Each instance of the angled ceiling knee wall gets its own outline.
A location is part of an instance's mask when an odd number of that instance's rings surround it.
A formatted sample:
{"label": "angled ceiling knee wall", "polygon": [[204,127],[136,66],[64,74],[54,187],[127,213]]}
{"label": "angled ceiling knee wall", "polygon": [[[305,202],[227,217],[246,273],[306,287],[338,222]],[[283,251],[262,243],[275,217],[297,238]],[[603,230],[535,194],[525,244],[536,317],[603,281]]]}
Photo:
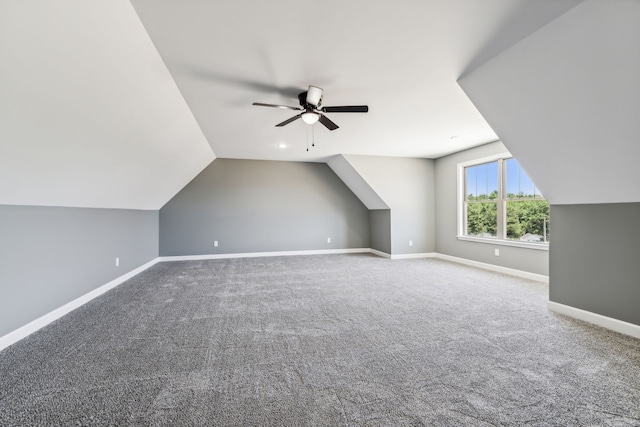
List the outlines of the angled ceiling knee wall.
{"label": "angled ceiling knee wall", "polygon": [[360,200],[369,210],[389,209],[389,207],[374,189],[371,185],[355,168],[344,155],[335,155],[326,163],[334,172]]}
{"label": "angled ceiling knee wall", "polygon": [[640,121],[637,117],[640,103],[640,2],[628,0],[605,2],[598,0],[585,0],[537,31],[460,78],[459,84],[510,151],[519,161],[551,204],[580,204],[634,202],[640,201],[640,170],[637,166],[637,159],[640,155]]}
{"label": "angled ceiling knee wall", "polygon": [[[339,155],[334,157],[327,163],[369,210],[390,209],[389,230],[371,230],[371,239],[375,240],[379,237],[383,240],[390,241],[391,254],[405,254],[433,252],[435,250],[434,223],[435,213],[434,209],[435,175],[434,161],[429,159],[352,155]],[[386,236],[376,236],[382,232]]]}
{"label": "angled ceiling knee wall", "polygon": [[2,62],[0,79],[0,204],[158,210],[216,157],[129,1],[87,2],[80,0],[64,0],[57,2],[1,2],[0,7],[0,55]]}

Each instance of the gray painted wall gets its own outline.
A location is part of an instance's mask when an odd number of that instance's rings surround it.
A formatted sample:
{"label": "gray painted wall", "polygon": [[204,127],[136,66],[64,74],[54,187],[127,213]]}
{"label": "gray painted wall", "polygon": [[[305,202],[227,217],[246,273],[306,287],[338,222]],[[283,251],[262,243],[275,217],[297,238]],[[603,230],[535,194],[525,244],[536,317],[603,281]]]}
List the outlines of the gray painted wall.
{"label": "gray painted wall", "polygon": [[389,209],[380,209],[378,210],[370,210],[369,213],[370,235],[370,248],[389,254],[391,254],[391,215]]}
{"label": "gray painted wall", "polygon": [[[326,164],[247,160],[217,159],[160,210],[160,256],[169,256],[280,251],[361,248],[369,248],[369,223],[368,210]],[[218,247],[213,246],[214,239],[220,243]]]}
{"label": "gray painted wall", "polygon": [[550,300],[556,302],[613,318],[640,325],[640,228],[637,223],[640,216],[640,202],[620,204],[567,205],[552,205],[551,212],[554,226],[553,231],[550,265]]}
{"label": "gray painted wall", "polygon": [[[437,185],[435,201],[436,211],[436,251],[439,253],[494,265],[545,275],[549,275],[549,251],[507,246],[457,240],[457,167],[458,163],[469,161],[506,152],[508,151],[502,143],[495,142],[436,159],[435,165],[435,180]],[[554,233],[551,237],[552,245],[555,238],[556,225],[554,217]],[[499,248],[500,256],[496,258],[494,248]]]}
{"label": "gray painted wall", "polygon": [[[101,286],[156,258],[158,254],[158,211],[19,206],[0,205],[0,337]],[[115,257],[120,257],[120,267],[115,266]]]}
{"label": "gray painted wall", "polygon": [[[350,155],[344,155],[345,158],[390,208],[391,255],[435,252],[435,217],[434,202],[435,188],[434,161],[430,159]],[[413,241],[413,246],[409,246],[409,241]]]}

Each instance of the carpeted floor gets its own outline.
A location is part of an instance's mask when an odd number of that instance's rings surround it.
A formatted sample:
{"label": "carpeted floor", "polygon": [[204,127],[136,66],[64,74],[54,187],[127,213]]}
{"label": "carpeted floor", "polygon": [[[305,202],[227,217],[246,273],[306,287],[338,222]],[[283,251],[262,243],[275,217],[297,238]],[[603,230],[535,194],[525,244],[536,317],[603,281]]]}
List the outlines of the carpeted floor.
{"label": "carpeted floor", "polygon": [[0,353],[0,425],[299,426],[521,426],[640,426],[640,341],[548,312],[546,305],[548,290],[546,285],[437,260],[388,260],[364,254],[239,259],[161,263]]}

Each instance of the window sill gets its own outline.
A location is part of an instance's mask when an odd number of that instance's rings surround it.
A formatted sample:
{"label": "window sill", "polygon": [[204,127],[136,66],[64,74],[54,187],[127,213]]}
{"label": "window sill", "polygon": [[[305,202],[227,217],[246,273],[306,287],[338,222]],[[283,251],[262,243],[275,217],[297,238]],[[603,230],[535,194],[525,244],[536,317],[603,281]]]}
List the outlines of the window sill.
{"label": "window sill", "polygon": [[531,243],[515,241],[504,240],[491,238],[473,237],[467,236],[457,236],[458,240],[466,241],[489,244],[493,245],[508,246],[524,248],[529,249],[549,251],[549,243]]}

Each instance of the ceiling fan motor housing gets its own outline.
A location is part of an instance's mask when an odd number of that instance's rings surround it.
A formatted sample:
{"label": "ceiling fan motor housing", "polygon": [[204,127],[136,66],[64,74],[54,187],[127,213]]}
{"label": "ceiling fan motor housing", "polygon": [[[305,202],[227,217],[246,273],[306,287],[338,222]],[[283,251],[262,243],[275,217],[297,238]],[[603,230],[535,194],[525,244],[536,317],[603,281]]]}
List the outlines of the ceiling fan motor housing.
{"label": "ceiling fan motor housing", "polygon": [[306,97],[306,103],[315,107],[316,108],[320,108],[322,100],[323,93],[323,89],[315,86],[309,86]]}
{"label": "ceiling fan motor housing", "polygon": [[324,113],[364,113],[368,112],[368,105],[342,106],[335,106],[323,107],[321,106],[323,94],[323,89],[315,86],[309,86],[308,90],[298,94],[299,105],[303,108],[281,105],[260,103],[254,102],[253,105],[294,110],[302,112],[276,125],[276,127],[282,127],[298,119],[302,119],[306,124],[312,124],[319,122],[329,130],[335,130],[339,128],[336,124],[327,117]]}
{"label": "ceiling fan motor housing", "polygon": [[301,92],[298,96],[299,102],[302,107],[306,109],[307,103],[306,104],[307,93],[309,92],[305,91],[303,92]]}

